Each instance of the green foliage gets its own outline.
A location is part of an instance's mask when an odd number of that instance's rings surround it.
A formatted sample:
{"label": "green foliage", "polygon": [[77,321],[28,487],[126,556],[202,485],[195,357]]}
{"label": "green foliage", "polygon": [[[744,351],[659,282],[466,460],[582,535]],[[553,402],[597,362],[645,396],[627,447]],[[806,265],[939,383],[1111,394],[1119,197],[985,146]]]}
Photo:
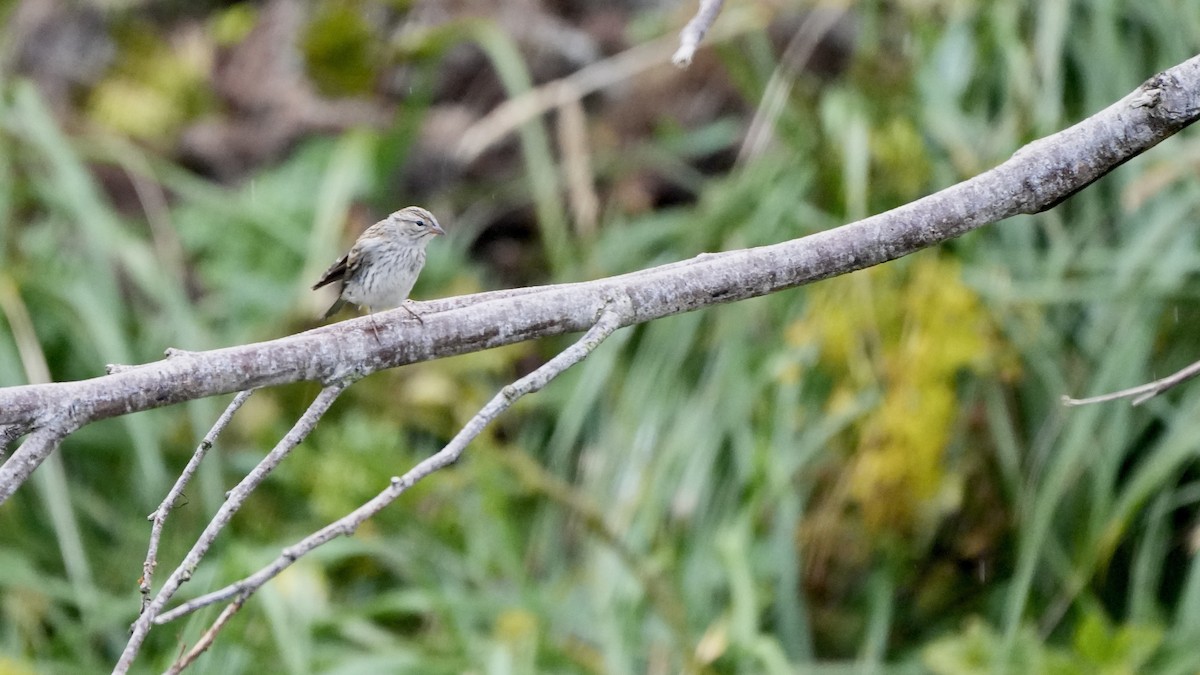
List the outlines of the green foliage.
{"label": "green foliage", "polygon": [[[195,668],[199,672],[841,672],[1196,672],[1200,568],[1192,554],[1199,389],[1187,386],[1135,409],[1119,404],[1064,410],[1058,397],[1108,391],[1144,381],[1196,359],[1196,141],[1188,133],[1157,148],[1047,214],[1000,223],[933,252],[837,280],[620,331],[588,360],[488,428],[459,464],[430,478],[357,533],[306,558],[252,599]],[[391,179],[405,160],[430,98],[419,86],[394,129],[306,140],[285,159],[232,188],[202,180],[126,139],[161,143],[208,104],[188,55],[130,27],[116,68],[87,101],[90,118],[119,133],[62,130],[28,83],[0,81],[0,384],[95,377],[106,364],[151,361],[167,346],[204,350],[309,328],[322,300],[307,285],[353,236],[354,204],[396,205]],[[998,163],[1027,141],[1071,124],[1195,51],[1200,13],[1165,0],[1097,2],[914,2],[859,4],[860,41],[849,75],[823,86],[801,76],[777,124],[771,153],[722,177],[704,177],[687,165],[738,138],[739,120],[720,119],[695,130],[664,121],[642,147],[594,147],[597,175],[613,182],[653,166],[698,193],[698,203],[629,216],[611,205],[592,239],[570,229],[553,144],[542,119],[520,129],[523,174],[499,196],[537,212],[548,281],[591,279],[716,250],[780,242],[901,204]],[[112,666],[137,607],[136,585],[148,529],[144,521],[225,401],[205,401],[98,424],[77,434],[0,513],[0,671],[98,671]],[[408,367],[357,383],[246,507],[186,588],[199,594],[254,571],[289,543],[352,509],[440,445],[502,385],[566,343],[556,340]],[[270,448],[318,389],[305,384],[256,393],[225,434],[168,526],[159,574],[178,560],[232,483]],[[381,57],[358,5],[319,4],[302,48],[312,75],[331,94],[368,92]],[[480,46],[511,96],[531,87],[530,69],[509,35],[475,19],[406,37],[390,57],[413,63],[422,87],[444,51],[467,40]],[[453,236],[434,245],[415,298],[480,290],[484,272],[465,255],[470,242],[446,219]],[[765,36],[747,36],[716,50],[737,91],[757,102],[777,63]],[[140,664],[160,670],[217,615],[215,609],[152,635]],[[210,20],[222,42],[245,35],[255,10],[240,4]],[[115,172],[160,195],[120,209],[103,174]],[[630,32],[660,33],[662,16],[637,16]]]}
{"label": "green foliage", "polygon": [[301,46],[306,58],[307,71],[322,92],[333,97],[368,93],[376,79],[375,64],[379,63],[378,55],[372,52],[378,41],[371,27],[356,6],[359,3],[325,2],[320,4],[317,14],[306,27]]}
{"label": "green foliage", "polygon": [[87,105],[90,118],[124,136],[162,146],[175,137],[186,123],[198,117],[213,105],[205,83],[209,56],[198,40],[184,40],[172,46],[158,37],[153,26],[132,22],[122,26],[118,36],[119,61],[109,76],[92,91]]}
{"label": "green foliage", "polygon": [[1015,643],[1006,644],[1004,638],[976,618],[969,621],[961,633],[936,640],[924,650],[924,664],[936,675],[970,675],[990,673],[1018,673],[1034,675],[1081,675],[1099,673],[1113,674],[1145,672],[1163,643],[1163,632],[1160,627],[1130,624],[1115,629],[1102,614],[1094,610],[1084,614],[1068,649],[1048,646],[1031,627],[1023,627],[1017,632]]}

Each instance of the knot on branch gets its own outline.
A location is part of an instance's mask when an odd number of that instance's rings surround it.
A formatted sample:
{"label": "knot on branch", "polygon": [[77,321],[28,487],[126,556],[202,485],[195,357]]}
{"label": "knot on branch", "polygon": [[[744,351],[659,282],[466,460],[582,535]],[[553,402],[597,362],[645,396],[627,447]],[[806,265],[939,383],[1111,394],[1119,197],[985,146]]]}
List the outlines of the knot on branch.
{"label": "knot on branch", "polygon": [[14,442],[32,430],[32,425],[26,424],[15,424],[0,425],[0,453],[6,450]]}
{"label": "knot on branch", "polygon": [[332,375],[323,381],[322,384],[327,387],[336,387],[340,390],[346,388],[372,372],[372,369],[361,363],[353,363],[351,364],[342,364],[334,371]]}
{"label": "knot on branch", "polygon": [[[1134,108],[1146,108],[1148,114],[1164,123],[1174,125],[1180,122],[1189,122],[1200,118],[1200,106],[1195,92],[1174,70],[1159,73],[1146,80],[1132,95],[1129,105]],[[1200,67],[1189,63],[1193,67]]]}
{"label": "knot on branch", "polygon": [[628,291],[623,288],[616,288],[607,293],[597,313],[596,324],[608,317],[615,321],[617,327],[625,326],[633,320],[634,310],[632,298]]}

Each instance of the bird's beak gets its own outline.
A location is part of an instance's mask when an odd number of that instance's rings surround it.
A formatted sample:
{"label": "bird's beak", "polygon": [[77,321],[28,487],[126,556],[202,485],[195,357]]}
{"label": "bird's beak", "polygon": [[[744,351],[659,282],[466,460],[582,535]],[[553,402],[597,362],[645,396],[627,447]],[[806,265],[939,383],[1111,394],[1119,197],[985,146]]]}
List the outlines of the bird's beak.
{"label": "bird's beak", "polygon": [[443,228],[436,222],[432,224],[431,231],[436,235],[445,235],[446,233]]}

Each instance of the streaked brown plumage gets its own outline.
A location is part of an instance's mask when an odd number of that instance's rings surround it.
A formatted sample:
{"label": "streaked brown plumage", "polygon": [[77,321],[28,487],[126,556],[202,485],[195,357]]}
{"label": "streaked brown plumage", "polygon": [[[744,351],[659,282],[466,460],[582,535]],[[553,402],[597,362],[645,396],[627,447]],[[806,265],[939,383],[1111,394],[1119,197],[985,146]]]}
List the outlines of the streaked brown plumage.
{"label": "streaked brown plumage", "polygon": [[313,286],[314,290],[335,282],[340,282],[339,298],[326,313],[324,318],[330,317],[348,302],[364,308],[368,313],[403,306],[425,262],[427,244],[434,236],[446,234],[433,215],[423,208],[411,206],[395,212],[365,230],[346,255],[337,260]]}

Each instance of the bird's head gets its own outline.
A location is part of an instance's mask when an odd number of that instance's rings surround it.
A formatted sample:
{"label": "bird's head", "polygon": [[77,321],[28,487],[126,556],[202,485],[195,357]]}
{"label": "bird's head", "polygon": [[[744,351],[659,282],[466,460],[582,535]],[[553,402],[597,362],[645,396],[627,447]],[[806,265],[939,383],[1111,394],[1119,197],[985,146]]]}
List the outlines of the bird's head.
{"label": "bird's head", "polygon": [[418,242],[424,245],[432,238],[439,235],[445,235],[445,232],[436,219],[428,210],[419,207],[410,206],[390,214],[389,219],[400,233],[404,237],[414,242]]}

